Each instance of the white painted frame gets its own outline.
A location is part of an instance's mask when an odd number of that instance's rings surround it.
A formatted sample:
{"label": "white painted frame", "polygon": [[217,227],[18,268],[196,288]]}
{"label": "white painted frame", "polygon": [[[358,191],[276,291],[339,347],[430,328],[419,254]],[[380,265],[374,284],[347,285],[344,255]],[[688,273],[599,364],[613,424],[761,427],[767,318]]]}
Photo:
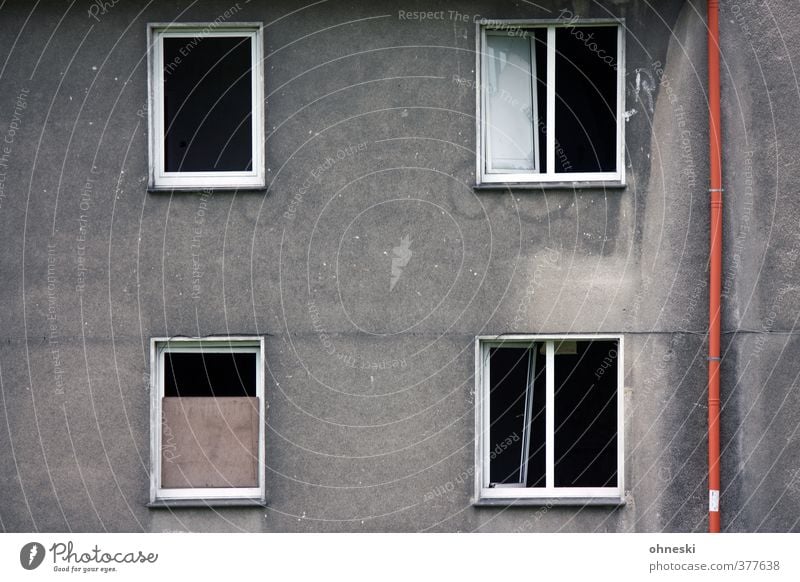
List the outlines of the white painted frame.
{"label": "white painted frame", "polygon": [[[624,505],[624,432],[624,339],[622,335],[545,335],[509,334],[499,336],[477,335],[475,342],[475,479],[473,504],[480,505]],[[554,375],[555,343],[563,340],[572,341],[618,341],[617,356],[617,485],[613,487],[554,487]],[[513,487],[490,487],[489,476],[490,451],[489,430],[491,423],[489,405],[490,388],[489,351],[491,347],[529,347],[534,342],[546,342],[546,372],[546,430],[546,482],[543,488]]]}
{"label": "white painted frame", "polygon": [[[151,468],[150,483],[150,502],[154,505],[191,505],[238,504],[266,504],[265,459],[265,366],[264,362],[265,340],[263,336],[215,336],[206,338],[152,338],[150,349],[151,368],[150,379],[151,402],[150,411]],[[256,357],[256,395],[258,399],[259,429],[258,442],[258,486],[253,488],[243,487],[217,488],[161,488],[161,481],[162,399],[164,395],[164,355],[168,352],[199,353],[254,353]]]}
{"label": "white painted frame", "polygon": [[[261,189],[266,187],[264,143],[265,139],[264,120],[263,25],[258,23],[152,23],[148,25],[148,88],[149,110],[148,126],[149,144],[149,189],[154,190],[243,189]],[[163,40],[167,37],[183,37],[190,38],[195,36],[236,37],[251,37],[251,95],[252,107],[252,170],[248,172],[219,171],[215,172],[166,172],[164,158],[164,141],[165,135],[163,97]]]}
{"label": "white painted frame", "polygon": [[[495,185],[530,185],[579,187],[584,186],[624,186],[626,177],[624,152],[625,104],[625,30],[624,19],[587,19],[567,22],[552,20],[497,20],[477,25],[476,44],[476,129],[477,133],[476,186]],[[594,26],[617,26],[617,99],[616,172],[579,172],[555,173],[555,80],[556,76],[555,65],[556,56],[555,35],[556,28]],[[486,36],[496,30],[517,34],[519,30],[532,30],[537,28],[547,28],[547,94],[546,167],[544,172],[530,172],[514,173],[490,171],[486,125],[491,123],[486,104],[486,90],[488,86],[484,78],[487,64]],[[535,154],[537,169],[539,151]]]}
{"label": "white painted frame", "polygon": [[[533,121],[530,128],[532,135],[532,140],[534,149],[533,164],[534,168],[530,171],[536,173],[540,172],[539,149],[540,147],[538,126],[539,122],[538,101],[538,90],[536,60],[536,52],[535,43],[529,39],[529,51],[531,62],[531,82],[530,86],[531,96],[531,110]],[[483,125],[485,134],[484,139],[486,155],[486,161],[487,173],[508,175],[516,173],[516,170],[502,169],[496,169],[492,167],[492,162],[491,143],[487,126],[492,127],[489,123]],[[485,31],[485,36],[504,36],[499,30],[489,29]],[[485,95],[484,91],[484,105],[487,118],[489,117],[489,108],[486,104]],[[488,56],[484,58],[484,66],[488,67]],[[501,128],[497,128],[498,131],[502,132]]]}

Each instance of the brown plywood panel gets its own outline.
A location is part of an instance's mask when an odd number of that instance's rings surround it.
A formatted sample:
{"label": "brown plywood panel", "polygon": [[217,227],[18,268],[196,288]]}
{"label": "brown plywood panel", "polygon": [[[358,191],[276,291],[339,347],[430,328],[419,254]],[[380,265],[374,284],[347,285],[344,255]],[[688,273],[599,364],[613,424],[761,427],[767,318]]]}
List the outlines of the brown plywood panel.
{"label": "brown plywood panel", "polygon": [[161,483],[163,488],[187,488],[258,487],[258,453],[259,403],[258,398],[244,397],[164,397],[162,401]]}

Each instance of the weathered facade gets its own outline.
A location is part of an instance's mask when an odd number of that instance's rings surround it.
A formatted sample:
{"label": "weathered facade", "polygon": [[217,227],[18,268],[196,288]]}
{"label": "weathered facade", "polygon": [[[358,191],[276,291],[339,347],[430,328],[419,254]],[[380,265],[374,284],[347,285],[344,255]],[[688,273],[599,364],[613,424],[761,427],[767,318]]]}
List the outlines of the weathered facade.
{"label": "weathered facade", "polygon": [[[10,531],[705,531],[707,517],[706,374],[708,199],[705,3],[688,1],[456,2],[429,3],[220,1],[31,3],[9,0],[0,7],[0,226],[2,234],[0,369],[0,528]],[[800,9],[793,1],[741,1],[721,3],[725,196],[724,329],[722,380],[722,525],[726,531],[798,531],[800,527],[800,392],[797,388],[798,231],[797,164],[800,94],[794,64],[799,56]],[[475,337],[500,334],[615,334],[624,338],[624,502],[620,506],[476,506],[473,502],[475,471]],[[481,19],[557,19],[568,14],[582,18],[622,18],[625,26],[625,187],[476,189],[476,32]],[[263,22],[266,190],[186,192],[148,191],[147,24],[214,21]],[[214,335],[265,335],[265,507],[150,508],[151,338]],[[392,266],[398,245],[414,253]]]}

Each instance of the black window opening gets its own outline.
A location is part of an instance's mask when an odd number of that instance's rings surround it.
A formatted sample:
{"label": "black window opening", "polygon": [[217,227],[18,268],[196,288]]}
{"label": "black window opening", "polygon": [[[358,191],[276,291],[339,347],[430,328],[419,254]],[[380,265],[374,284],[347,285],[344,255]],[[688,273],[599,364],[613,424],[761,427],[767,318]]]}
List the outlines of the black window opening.
{"label": "black window opening", "polygon": [[[489,349],[490,381],[489,408],[489,487],[513,487],[540,488],[546,486],[549,470],[555,488],[612,488],[618,485],[618,342],[614,340],[575,341],[549,340],[524,346],[494,347]],[[552,434],[547,429],[547,376],[552,376],[553,395]],[[548,439],[553,439],[553,468],[547,468],[546,449]],[[547,369],[546,349],[549,343],[553,344],[554,357],[551,371]]]}
{"label": "black window opening", "polygon": [[592,342],[575,342],[575,350],[566,350],[554,357],[554,483],[556,487],[615,487],[617,483],[617,342],[596,341]]}
{"label": "black window opening", "polygon": [[256,354],[239,352],[221,353],[195,352],[167,352],[164,356],[164,397],[257,397],[257,380]]}
{"label": "black window opening", "polygon": [[556,173],[582,172],[615,172],[617,167],[617,47],[618,31],[616,26],[610,27],[595,26],[582,28],[570,27],[556,28],[556,62],[555,66],[556,84],[555,130],[556,150]]}
{"label": "black window opening", "polygon": [[163,39],[164,163],[166,172],[249,172],[252,168],[253,147],[252,138],[252,74],[252,38],[248,36],[213,36],[167,36]]}
{"label": "black window opening", "polygon": [[489,430],[490,482],[492,486],[545,487],[545,360],[534,344],[527,348],[490,348],[490,401],[491,425]]}

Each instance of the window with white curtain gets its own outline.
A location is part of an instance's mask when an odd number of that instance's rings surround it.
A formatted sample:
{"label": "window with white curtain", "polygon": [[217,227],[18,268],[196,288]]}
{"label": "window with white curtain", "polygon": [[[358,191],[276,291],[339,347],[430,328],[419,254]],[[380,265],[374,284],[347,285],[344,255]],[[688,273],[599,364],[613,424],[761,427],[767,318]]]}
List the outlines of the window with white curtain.
{"label": "window with white curtain", "polygon": [[493,21],[480,27],[479,37],[478,90],[479,128],[478,184],[551,183],[624,184],[623,145],[624,79],[624,27],[617,21],[555,22],[519,23],[515,21]]}

